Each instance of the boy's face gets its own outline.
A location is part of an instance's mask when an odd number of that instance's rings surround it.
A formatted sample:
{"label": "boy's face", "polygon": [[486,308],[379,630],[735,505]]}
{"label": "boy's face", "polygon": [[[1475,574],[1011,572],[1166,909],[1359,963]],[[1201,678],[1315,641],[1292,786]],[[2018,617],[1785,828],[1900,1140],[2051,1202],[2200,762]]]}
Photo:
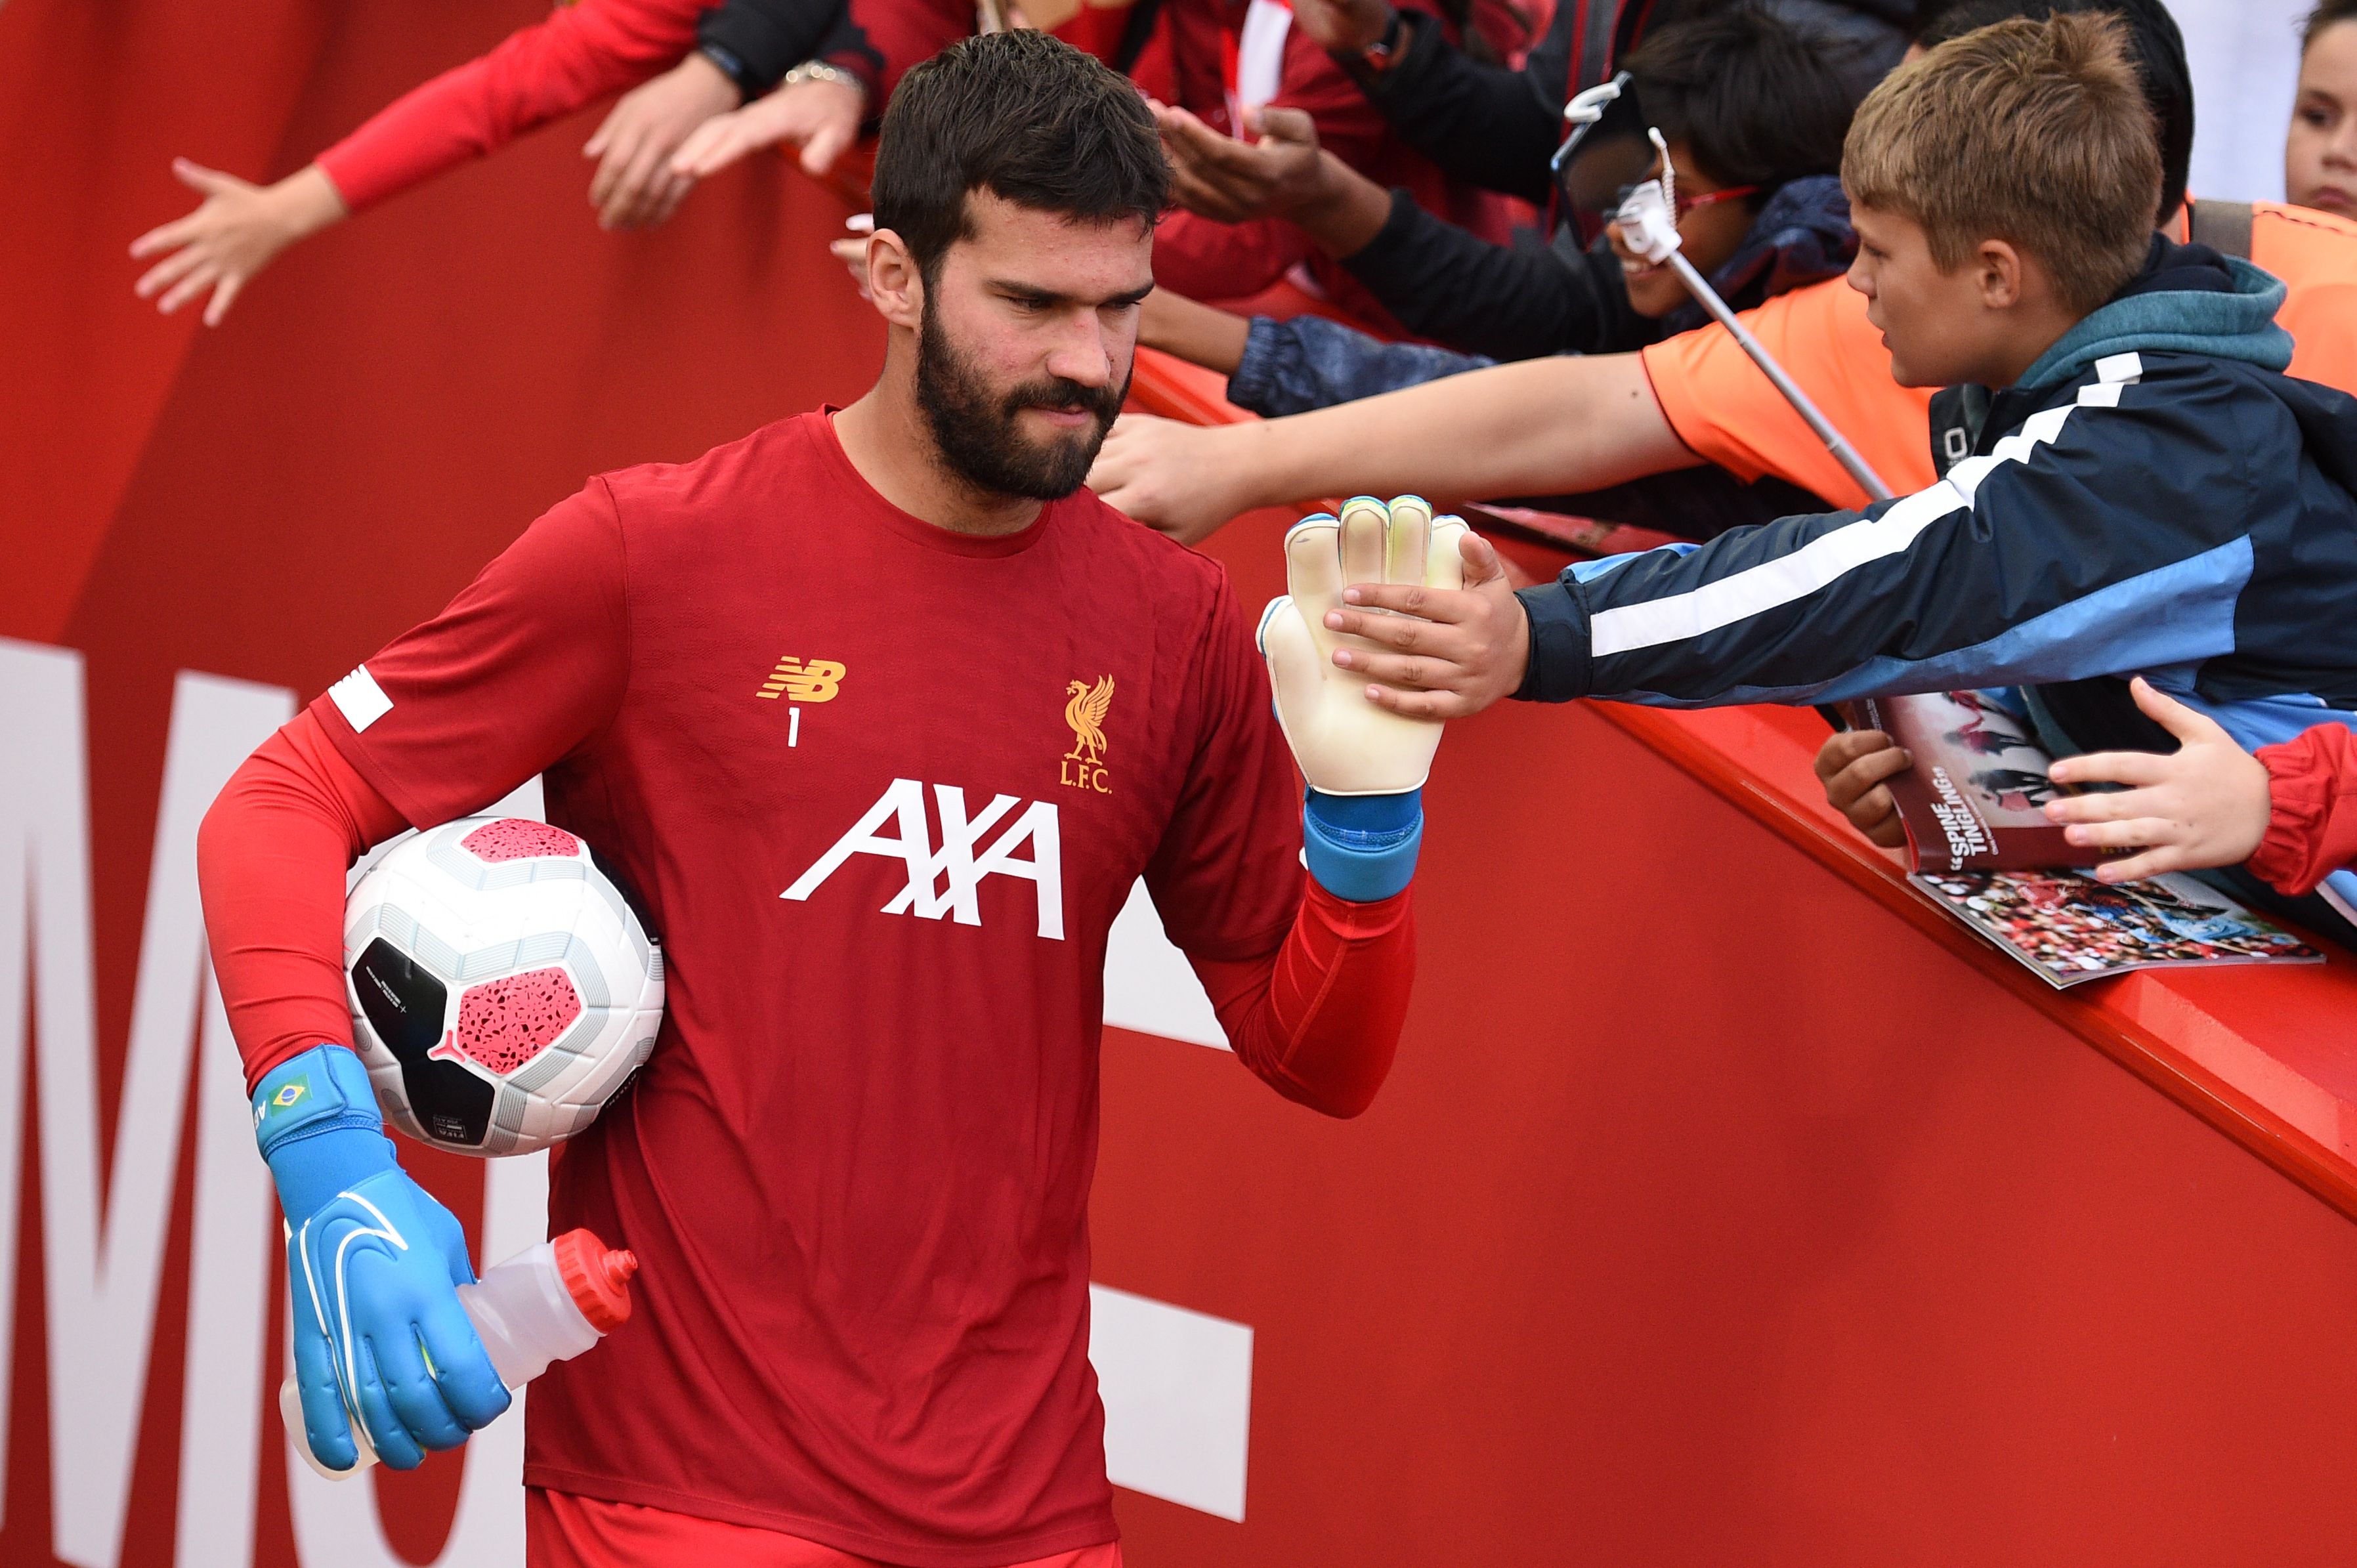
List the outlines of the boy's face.
{"label": "boy's face", "polygon": [[1891,356],[1891,375],[1903,386],[1937,387],[1967,382],[2001,386],[2009,384],[2018,371],[1992,381],[1992,364],[2009,362],[2010,313],[1994,301],[1986,257],[1977,252],[1949,272],[1935,263],[1922,229],[1912,219],[1853,202],[1852,220],[1859,238],[1858,252],[1847,275],[1848,283],[1867,297],[1868,320],[1880,330]]}
{"label": "boy's face", "polygon": [[[1674,217],[1683,253],[1706,278],[1728,263],[1740,248],[1755,216],[1751,204],[1741,197],[1722,199],[1720,184],[1696,169],[1690,145],[1683,141],[1669,144],[1677,202],[1683,209]],[[1620,259],[1631,306],[1640,316],[1658,321],[1693,300],[1676,273],[1666,263],[1656,265],[1639,259],[1625,244],[1618,222],[1607,222],[1604,231]],[[1658,156],[1647,177],[1659,177],[1661,171]]]}
{"label": "boy's face", "polygon": [[2347,217],[2357,217],[2357,21],[2341,21],[2322,28],[2303,54],[2296,102],[2286,146],[2286,188],[2291,202]]}

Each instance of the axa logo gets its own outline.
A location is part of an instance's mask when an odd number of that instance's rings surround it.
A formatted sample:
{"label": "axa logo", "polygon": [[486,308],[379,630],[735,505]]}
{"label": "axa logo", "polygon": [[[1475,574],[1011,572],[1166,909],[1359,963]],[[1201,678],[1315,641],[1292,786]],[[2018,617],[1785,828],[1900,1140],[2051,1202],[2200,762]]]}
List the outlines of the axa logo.
{"label": "axa logo", "polygon": [[1059,779],[1063,785],[1108,794],[1107,771],[1100,763],[1107,743],[1103,728],[1114,689],[1114,678],[1108,673],[1092,685],[1078,679],[1068,682],[1064,720],[1073,732],[1073,747],[1063,756]]}
{"label": "axa logo", "polygon": [[[1023,803],[1015,796],[999,793],[971,817],[963,788],[934,784],[931,794],[942,833],[936,848],[927,813],[925,786],[915,779],[895,779],[880,798],[780,896],[787,900],[807,901],[855,854],[870,854],[903,862],[907,879],[881,912],[981,925],[978,891],[983,879],[995,875],[1031,882],[1037,893],[1037,934],[1042,939],[1063,940],[1060,829],[1057,809],[1051,802]],[[983,840],[996,830],[997,834],[984,847]]]}
{"label": "axa logo", "polygon": [[813,659],[806,661],[791,656],[781,658],[755,694],[761,699],[775,700],[782,696],[795,703],[816,703],[831,701],[837,695],[840,684],[847,673],[845,665],[838,661]]}

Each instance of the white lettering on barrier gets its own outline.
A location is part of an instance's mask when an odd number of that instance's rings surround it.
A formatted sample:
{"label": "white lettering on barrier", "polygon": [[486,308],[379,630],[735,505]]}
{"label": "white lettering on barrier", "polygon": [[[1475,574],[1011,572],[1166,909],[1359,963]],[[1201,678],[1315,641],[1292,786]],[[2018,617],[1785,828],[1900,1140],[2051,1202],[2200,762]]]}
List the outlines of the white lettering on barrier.
{"label": "white lettering on barrier", "polygon": [[1169,940],[1142,878],[1134,885],[1109,933],[1104,974],[1103,1021],[1110,1026],[1225,1050],[1229,1045],[1206,992],[1182,952]]}
{"label": "white lettering on barrier", "polygon": [[262,1418],[256,1396],[264,1366],[277,1208],[266,1167],[255,1154],[242,1066],[209,965],[205,972],[204,1021],[199,1052],[196,1169],[175,1557],[178,1568],[247,1568],[253,1562]]}
{"label": "white lettering on barrier", "polygon": [[[23,1123],[28,976],[41,1090],[38,1110],[49,1382],[53,1551],[80,1568],[114,1568],[119,1560],[188,1088],[209,974],[196,881],[195,834],[204,811],[236,766],[293,711],[284,690],[183,671],[175,686],[112,1165],[101,1208],[87,758],[81,659],[68,651],[0,640],[0,1214],[15,1218]],[[5,1262],[0,1301],[14,1302],[15,1235],[0,1231]],[[220,1206],[228,1224],[256,1190],[249,1177]],[[199,1173],[221,1176],[230,1161],[199,1159]],[[0,1304],[0,1347],[8,1344],[7,1306]],[[222,1412],[231,1428],[242,1420],[234,1402]],[[0,1412],[7,1409],[5,1370],[0,1370]],[[230,1444],[235,1433],[213,1431],[211,1441]]]}
{"label": "white lettering on barrier", "polygon": [[1092,1284],[1090,1354],[1104,1404],[1106,1466],[1114,1484],[1239,1522],[1244,1518],[1253,1344],[1251,1326],[1129,1293]]}

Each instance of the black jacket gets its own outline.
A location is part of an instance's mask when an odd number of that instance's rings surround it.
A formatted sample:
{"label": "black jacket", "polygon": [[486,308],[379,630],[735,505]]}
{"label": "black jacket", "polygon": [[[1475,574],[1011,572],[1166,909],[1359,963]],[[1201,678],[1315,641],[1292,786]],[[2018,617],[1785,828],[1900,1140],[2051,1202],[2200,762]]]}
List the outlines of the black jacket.
{"label": "black jacket", "polygon": [[[1606,81],[1646,31],[1708,9],[1717,0],[1653,0],[1633,5],[1609,0],[1561,0],[1545,34],[1519,70],[1479,61],[1448,40],[1436,17],[1403,11],[1403,56],[1392,70],[1375,74],[1353,59],[1341,61],[1405,142],[1456,178],[1544,206],[1552,193],[1548,162],[1562,137],[1562,107],[1574,93]],[[1916,0],[1769,0],[1769,8],[1795,26],[1847,45],[1845,71],[1859,99],[1898,62],[1916,10]]]}
{"label": "black jacket", "polygon": [[[1423,209],[1404,191],[1394,191],[1389,219],[1368,244],[1341,262],[1409,331],[1463,351],[1505,360],[1641,347],[1695,322],[1650,322],[1631,310],[1618,262],[1599,241],[1583,247],[1576,227],[1559,221],[1549,238],[1523,234],[1511,248],[1486,242]],[[1609,0],[1596,0],[1595,9],[1566,0],[1521,71],[1478,62],[1450,44],[1432,17],[1401,12],[1409,38],[1398,65],[1379,76],[1346,60],[1366,92],[1409,144],[1459,179],[1547,206],[1553,194],[1548,162],[1560,138],[1559,112],[1567,91],[1594,82],[1627,50],[1637,29],[1674,20],[1680,5],[1691,12],[1710,0],[1671,0],[1615,14]],[[1849,60],[1866,73],[1855,86],[1860,97],[1899,57],[1901,37],[1877,7],[1911,7],[1913,0],[1775,0],[1775,10],[1793,25],[1847,44]],[[1601,20],[1618,15],[1617,32]]]}
{"label": "black jacket", "polygon": [[846,0],[726,0],[702,14],[697,26],[698,48],[734,80],[748,102],[774,89],[789,70],[815,57],[823,58],[858,48],[862,38],[850,22]]}
{"label": "black jacket", "polygon": [[1393,191],[1391,215],[1372,241],[1340,263],[1381,301],[1409,332],[1459,350],[1500,360],[1520,360],[1558,352],[1639,347],[1663,337],[1663,327],[1631,310],[1619,260],[1601,241],[1583,251],[1566,230],[1551,244],[1524,231],[1512,245],[1499,245],[1434,215],[1403,189]]}

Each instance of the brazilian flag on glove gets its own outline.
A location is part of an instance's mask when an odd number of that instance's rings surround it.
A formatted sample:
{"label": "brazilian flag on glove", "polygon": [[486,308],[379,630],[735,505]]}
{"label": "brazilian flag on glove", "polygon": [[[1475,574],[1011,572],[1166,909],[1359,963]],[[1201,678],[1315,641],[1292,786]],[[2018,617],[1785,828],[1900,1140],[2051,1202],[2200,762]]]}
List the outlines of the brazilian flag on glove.
{"label": "brazilian flag on glove", "polygon": [[281,1065],[261,1081],[253,1101],[257,1139],[275,1181],[285,1218],[296,1380],[310,1451],[326,1467],[346,1470],[357,1463],[361,1441],[394,1469],[414,1468],[428,1450],[455,1447],[509,1407],[510,1399],[455,1291],[474,1279],[459,1222],[399,1167],[363,1065],[346,1047],[324,1043]]}
{"label": "brazilian flag on glove", "polygon": [[1305,808],[1305,855],[1312,876],[1331,893],[1349,900],[1372,903],[1405,890],[1414,873],[1423,822],[1420,795],[1442,732],[1442,723],[1394,714],[1367,701],[1364,680],[1334,665],[1337,647],[1375,648],[1373,644],[1328,628],[1325,615],[1341,607],[1344,587],[1362,584],[1414,584],[1455,590],[1463,585],[1459,542],[1468,530],[1460,518],[1436,518],[1421,497],[1403,496],[1389,503],[1363,495],[1344,504],[1340,517],[1321,513],[1302,519],[1286,536],[1288,594],[1269,603],[1260,624],[1258,641],[1269,668],[1278,720],[1309,788]]}

